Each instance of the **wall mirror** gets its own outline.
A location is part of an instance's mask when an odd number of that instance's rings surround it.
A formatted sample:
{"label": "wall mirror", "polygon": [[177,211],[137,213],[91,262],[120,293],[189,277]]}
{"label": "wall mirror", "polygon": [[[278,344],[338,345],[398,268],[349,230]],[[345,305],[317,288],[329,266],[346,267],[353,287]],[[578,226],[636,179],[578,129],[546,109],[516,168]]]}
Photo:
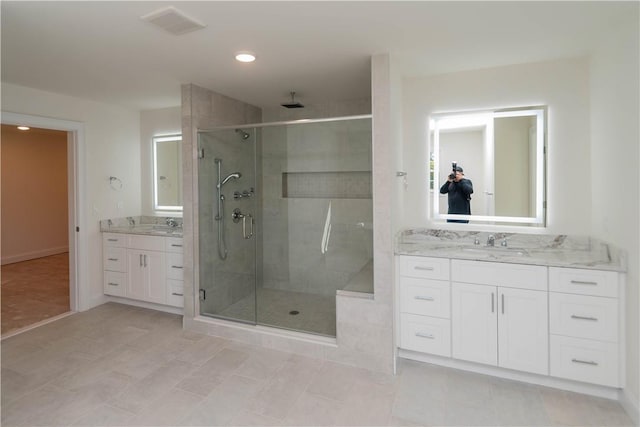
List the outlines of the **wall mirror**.
{"label": "wall mirror", "polygon": [[[471,223],[544,227],[546,214],[545,187],[545,161],[546,107],[526,107],[521,108],[481,111],[483,112],[435,114],[429,119],[430,151],[430,162],[431,220],[438,222],[458,222],[462,220]],[[448,194],[441,194],[439,189],[447,181],[454,162],[463,168],[464,176],[472,181],[473,191],[471,198],[471,215],[448,214]]]}
{"label": "wall mirror", "polygon": [[181,135],[153,136],[153,162],[154,172],[153,176],[154,206],[154,210],[161,211],[182,211],[182,187],[181,182],[182,172],[181,143],[182,139]]}

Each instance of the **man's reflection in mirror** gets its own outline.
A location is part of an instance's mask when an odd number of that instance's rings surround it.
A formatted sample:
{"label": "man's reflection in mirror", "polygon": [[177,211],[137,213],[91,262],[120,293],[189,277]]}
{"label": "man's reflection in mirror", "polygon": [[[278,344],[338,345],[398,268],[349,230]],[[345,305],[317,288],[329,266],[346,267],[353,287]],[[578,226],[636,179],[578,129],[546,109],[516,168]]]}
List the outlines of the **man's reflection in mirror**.
{"label": "man's reflection in mirror", "polygon": [[[448,214],[452,214],[471,215],[470,202],[473,191],[473,186],[471,180],[465,178],[462,167],[456,164],[454,164],[451,172],[448,177],[447,181],[441,186],[440,191],[441,194],[448,194]],[[468,220],[458,220],[448,219],[447,222],[460,223],[468,223]]]}

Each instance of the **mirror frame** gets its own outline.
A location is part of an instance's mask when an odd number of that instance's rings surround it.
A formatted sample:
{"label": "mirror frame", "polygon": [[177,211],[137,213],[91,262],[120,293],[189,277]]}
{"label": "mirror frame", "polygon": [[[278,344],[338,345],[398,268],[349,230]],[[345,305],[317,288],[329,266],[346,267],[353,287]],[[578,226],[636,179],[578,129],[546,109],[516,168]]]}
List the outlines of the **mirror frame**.
{"label": "mirror frame", "polygon": [[[429,191],[432,191],[432,203],[429,212],[430,219],[435,222],[442,222],[448,220],[467,220],[471,223],[489,224],[504,223],[515,225],[546,227],[546,158],[546,121],[547,107],[541,106],[503,109],[489,110],[474,112],[442,113],[434,114],[429,118],[428,133],[432,143],[429,147],[429,161],[433,161],[433,171],[429,171],[430,178]],[[441,174],[439,154],[440,150],[440,130],[475,128],[484,126],[485,140],[494,139],[493,123],[495,118],[515,117],[532,116],[536,118],[536,140],[535,153],[536,159],[535,182],[535,197],[536,203],[535,216],[521,217],[504,216],[445,214],[439,213],[440,196],[439,189],[441,185]],[[488,145],[493,149],[494,143]],[[494,155],[492,150],[490,155]]]}
{"label": "mirror frame", "polygon": [[[182,134],[174,134],[170,135],[157,135],[152,138],[153,166],[153,201],[154,211],[183,211],[183,205],[159,205],[158,194],[159,190],[158,185],[159,180],[158,173],[158,151],[157,147],[158,143],[175,141],[182,142]],[[176,184],[181,185],[182,176],[178,175],[180,182]]]}

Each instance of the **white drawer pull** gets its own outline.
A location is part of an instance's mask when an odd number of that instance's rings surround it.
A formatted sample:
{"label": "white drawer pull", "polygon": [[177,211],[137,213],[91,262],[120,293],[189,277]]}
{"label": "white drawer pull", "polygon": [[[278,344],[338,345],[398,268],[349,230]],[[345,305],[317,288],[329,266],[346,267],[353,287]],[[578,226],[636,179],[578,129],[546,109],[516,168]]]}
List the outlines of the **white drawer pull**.
{"label": "white drawer pull", "polygon": [[116,283],[109,282],[108,285],[113,286],[120,286],[118,285],[120,284]]}
{"label": "white drawer pull", "polygon": [[588,317],[575,315],[571,315],[572,320],[573,319],[584,320],[594,321],[598,321],[598,319],[594,317]]}
{"label": "white drawer pull", "polygon": [[594,361],[587,361],[573,358],[572,361],[573,363],[588,364],[586,365],[598,366],[598,363]]}
{"label": "white drawer pull", "polygon": [[108,261],[118,261],[118,259],[116,258],[108,258]]}
{"label": "white drawer pull", "polygon": [[181,293],[172,293],[173,296],[183,296],[183,294]]}
{"label": "white drawer pull", "polygon": [[420,295],[413,297],[418,300],[433,301],[434,301],[434,299],[433,297],[425,296],[418,296]]}
{"label": "white drawer pull", "polygon": [[571,280],[572,285],[573,284],[586,285],[598,285],[598,283],[597,282],[589,281]]}
{"label": "white drawer pull", "polygon": [[183,245],[181,244],[171,244],[172,247],[183,247]]}
{"label": "white drawer pull", "polygon": [[433,271],[434,269],[434,267],[429,267],[415,266],[414,268],[415,270],[428,271]]}
{"label": "white drawer pull", "polygon": [[426,333],[421,332],[417,332],[416,331],[415,336],[423,338],[431,339],[435,339],[434,335]]}
{"label": "white drawer pull", "polygon": [[171,268],[178,269],[183,269],[183,267],[181,266],[172,265]]}

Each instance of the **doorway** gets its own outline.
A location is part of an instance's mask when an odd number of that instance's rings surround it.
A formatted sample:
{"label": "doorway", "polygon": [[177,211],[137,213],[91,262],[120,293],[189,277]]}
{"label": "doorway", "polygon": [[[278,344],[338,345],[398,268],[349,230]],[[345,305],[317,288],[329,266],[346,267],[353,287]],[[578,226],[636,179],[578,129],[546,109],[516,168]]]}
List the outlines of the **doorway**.
{"label": "doorway", "polygon": [[[67,185],[62,185],[62,192],[66,193],[66,217],[56,217],[55,228],[58,233],[66,234],[67,252],[63,251],[59,245],[51,248],[50,253],[34,251],[38,256],[33,262],[39,264],[27,270],[35,271],[40,269],[44,276],[49,276],[49,282],[62,280],[64,284],[62,291],[65,301],[61,303],[61,296],[56,297],[57,304],[65,306],[67,312],[9,332],[2,331],[2,339],[51,321],[88,307],[85,293],[78,285],[86,275],[86,239],[81,232],[85,230],[83,211],[79,208],[83,201],[85,175],[83,162],[84,144],[84,125],[78,122],[7,112],[2,112],[2,125],[23,125],[53,132],[59,132],[66,141],[66,171],[62,171]],[[11,265],[18,270],[24,270],[29,257],[29,251],[23,251],[24,259],[7,257],[2,251],[3,262],[2,273],[3,283],[12,274],[8,274]],[[43,184],[38,191],[29,191],[23,186],[23,197],[45,192]],[[22,215],[29,216],[34,213],[27,209]],[[3,213],[7,208],[3,201]],[[36,168],[31,167],[34,173]],[[49,213],[49,208],[44,210]]]}
{"label": "doorway", "polygon": [[67,132],[63,131],[2,124],[0,148],[2,163],[1,256],[2,336],[70,311],[69,296],[69,264],[67,146]]}

